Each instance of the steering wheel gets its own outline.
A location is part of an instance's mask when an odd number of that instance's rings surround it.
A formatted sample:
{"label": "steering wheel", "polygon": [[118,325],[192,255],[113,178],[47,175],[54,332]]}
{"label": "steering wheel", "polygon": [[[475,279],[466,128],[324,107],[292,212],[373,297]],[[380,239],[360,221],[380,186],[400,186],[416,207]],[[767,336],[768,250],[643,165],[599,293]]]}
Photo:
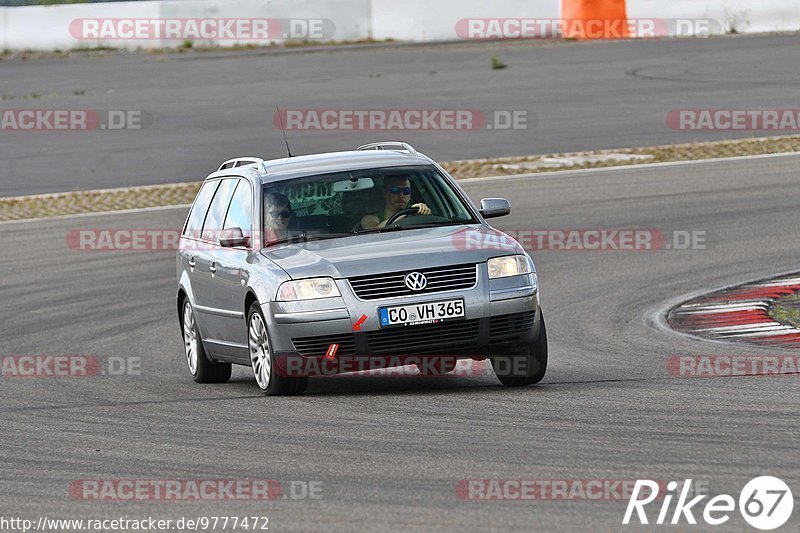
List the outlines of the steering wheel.
{"label": "steering wheel", "polygon": [[419,208],[415,207],[409,207],[411,208],[406,208],[399,211],[394,214],[386,221],[385,226],[389,226],[395,222],[398,218],[405,215],[416,214],[419,212]]}

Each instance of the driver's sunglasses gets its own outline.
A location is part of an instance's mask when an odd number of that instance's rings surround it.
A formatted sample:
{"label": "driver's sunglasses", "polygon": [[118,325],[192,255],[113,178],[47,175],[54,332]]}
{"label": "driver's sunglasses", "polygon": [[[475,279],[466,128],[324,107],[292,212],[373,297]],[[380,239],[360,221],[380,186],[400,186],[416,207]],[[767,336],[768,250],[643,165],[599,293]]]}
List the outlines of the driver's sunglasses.
{"label": "driver's sunglasses", "polygon": [[291,216],[292,212],[291,210],[283,210],[279,211],[271,211],[270,213],[273,218],[288,218]]}
{"label": "driver's sunglasses", "polygon": [[389,190],[390,194],[397,195],[402,193],[404,195],[410,195],[411,193],[411,187],[407,187],[391,186]]}

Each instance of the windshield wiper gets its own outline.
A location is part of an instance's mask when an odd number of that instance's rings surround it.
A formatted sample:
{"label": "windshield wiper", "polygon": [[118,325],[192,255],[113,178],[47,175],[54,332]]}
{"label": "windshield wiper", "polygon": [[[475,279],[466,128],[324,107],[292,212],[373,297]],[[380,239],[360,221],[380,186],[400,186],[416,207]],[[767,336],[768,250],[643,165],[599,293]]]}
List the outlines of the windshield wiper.
{"label": "windshield wiper", "polygon": [[475,222],[467,220],[468,221],[457,221],[453,221],[439,222],[428,222],[424,223],[412,224],[402,226],[403,229],[415,229],[429,227],[440,227],[461,225],[465,225],[474,224]]}
{"label": "windshield wiper", "polygon": [[474,224],[475,222],[471,220],[467,220],[465,221],[430,222],[424,223],[403,225],[395,224],[391,226],[379,227],[353,232],[353,234],[378,233],[385,231],[398,231],[431,227],[439,227]]}
{"label": "windshield wiper", "polygon": [[391,226],[378,227],[356,231],[350,234],[359,234],[374,233],[378,233],[388,231],[393,231],[402,230],[403,226],[395,224]]}
{"label": "windshield wiper", "polygon": [[302,232],[298,234],[266,242],[264,246],[270,246],[293,242],[307,242],[310,240],[320,240],[344,237],[351,235],[351,233],[326,233],[306,232]]}

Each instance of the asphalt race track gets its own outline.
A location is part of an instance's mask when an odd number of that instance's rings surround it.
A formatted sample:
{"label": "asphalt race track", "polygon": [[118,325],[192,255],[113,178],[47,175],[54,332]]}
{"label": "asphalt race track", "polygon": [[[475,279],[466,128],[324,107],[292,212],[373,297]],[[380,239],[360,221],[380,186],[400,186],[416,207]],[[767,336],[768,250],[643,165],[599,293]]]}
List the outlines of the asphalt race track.
{"label": "asphalt race track", "polygon": [[[0,350],[1,354],[84,354],[101,359],[141,357],[141,376],[66,378],[2,378],[0,491],[4,516],[82,518],[267,515],[272,531],[434,530],[503,531],[518,530],[620,531],[626,501],[464,501],[456,495],[455,485],[463,479],[628,480],[701,480],[711,494],[738,494],[745,482],[759,475],[777,475],[792,487],[800,486],[797,440],[798,377],[676,378],[666,371],[666,361],[673,355],[776,354],[776,349],[695,340],[660,330],[649,323],[658,310],[685,294],[799,269],[798,155],[551,175],[467,183],[472,199],[497,195],[513,199],[512,215],[497,221],[500,229],[647,228],[671,235],[675,231],[705,231],[705,249],[642,251],[535,251],[550,341],[550,369],[542,385],[516,390],[503,389],[493,376],[315,379],[301,397],[262,397],[248,369],[239,367],[228,385],[195,385],[185,367],[175,311],[174,252],[89,252],[70,249],[65,241],[69,230],[91,228],[178,228],[186,213],[181,209],[1,224]],[[322,482],[322,498],[272,501],[148,502],[80,501],[68,489],[78,479],[276,479],[286,488],[293,481]],[[207,149],[197,138],[216,134],[198,131],[203,117],[196,116],[183,128],[187,150],[157,163],[184,165],[189,155]],[[718,531],[743,531],[747,526],[737,512]],[[630,134],[621,131],[597,143],[628,143]],[[150,167],[146,179],[172,177]],[[441,152],[459,155],[455,138]],[[781,531],[797,530],[796,516]],[[234,138],[215,157],[229,154]],[[646,142],[668,138],[656,132]],[[105,176],[121,176],[104,165]],[[49,165],[55,178],[65,174]]]}
{"label": "asphalt race track", "polygon": [[[285,156],[282,134],[272,123],[275,106],[285,109],[478,109],[490,114],[496,111],[527,111],[527,130],[355,132],[294,130],[288,133],[295,154],[340,150],[377,140],[404,139],[437,160],[535,154],[667,144],[753,135],[749,132],[675,131],[667,127],[666,116],[672,109],[762,109],[795,107],[800,74],[797,68],[798,35],[592,43],[473,43],[352,50],[293,50],[287,53],[241,52],[40,59],[0,62],[0,109],[72,109],[140,111],[143,129],[106,131],[0,131],[0,196],[6,196],[199,180],[225,160],[242,154],[271,158]],[[510,67],[504,70],[490,70],[490,58],[496,55]]]}

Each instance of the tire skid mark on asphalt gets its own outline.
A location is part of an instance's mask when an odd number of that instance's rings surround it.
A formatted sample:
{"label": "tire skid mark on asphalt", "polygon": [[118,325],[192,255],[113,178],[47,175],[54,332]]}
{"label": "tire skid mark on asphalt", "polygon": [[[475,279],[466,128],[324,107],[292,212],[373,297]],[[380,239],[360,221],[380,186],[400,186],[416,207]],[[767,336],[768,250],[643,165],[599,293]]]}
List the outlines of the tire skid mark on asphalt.
{"label": "tire skid mark on asphalt", "polygon": [[785,348],[800,348],[800,330],[791,325],[775,321],[768,313],[780,298],[800,293],[800,278],[796,273],[776,278],[772,278],[757,282],[744,284],[720,290],[691,299],[671,309],[667,315],[667,323],[675,330],[683,333],[715,340],[738,341],[767,346],[775,346]]}

